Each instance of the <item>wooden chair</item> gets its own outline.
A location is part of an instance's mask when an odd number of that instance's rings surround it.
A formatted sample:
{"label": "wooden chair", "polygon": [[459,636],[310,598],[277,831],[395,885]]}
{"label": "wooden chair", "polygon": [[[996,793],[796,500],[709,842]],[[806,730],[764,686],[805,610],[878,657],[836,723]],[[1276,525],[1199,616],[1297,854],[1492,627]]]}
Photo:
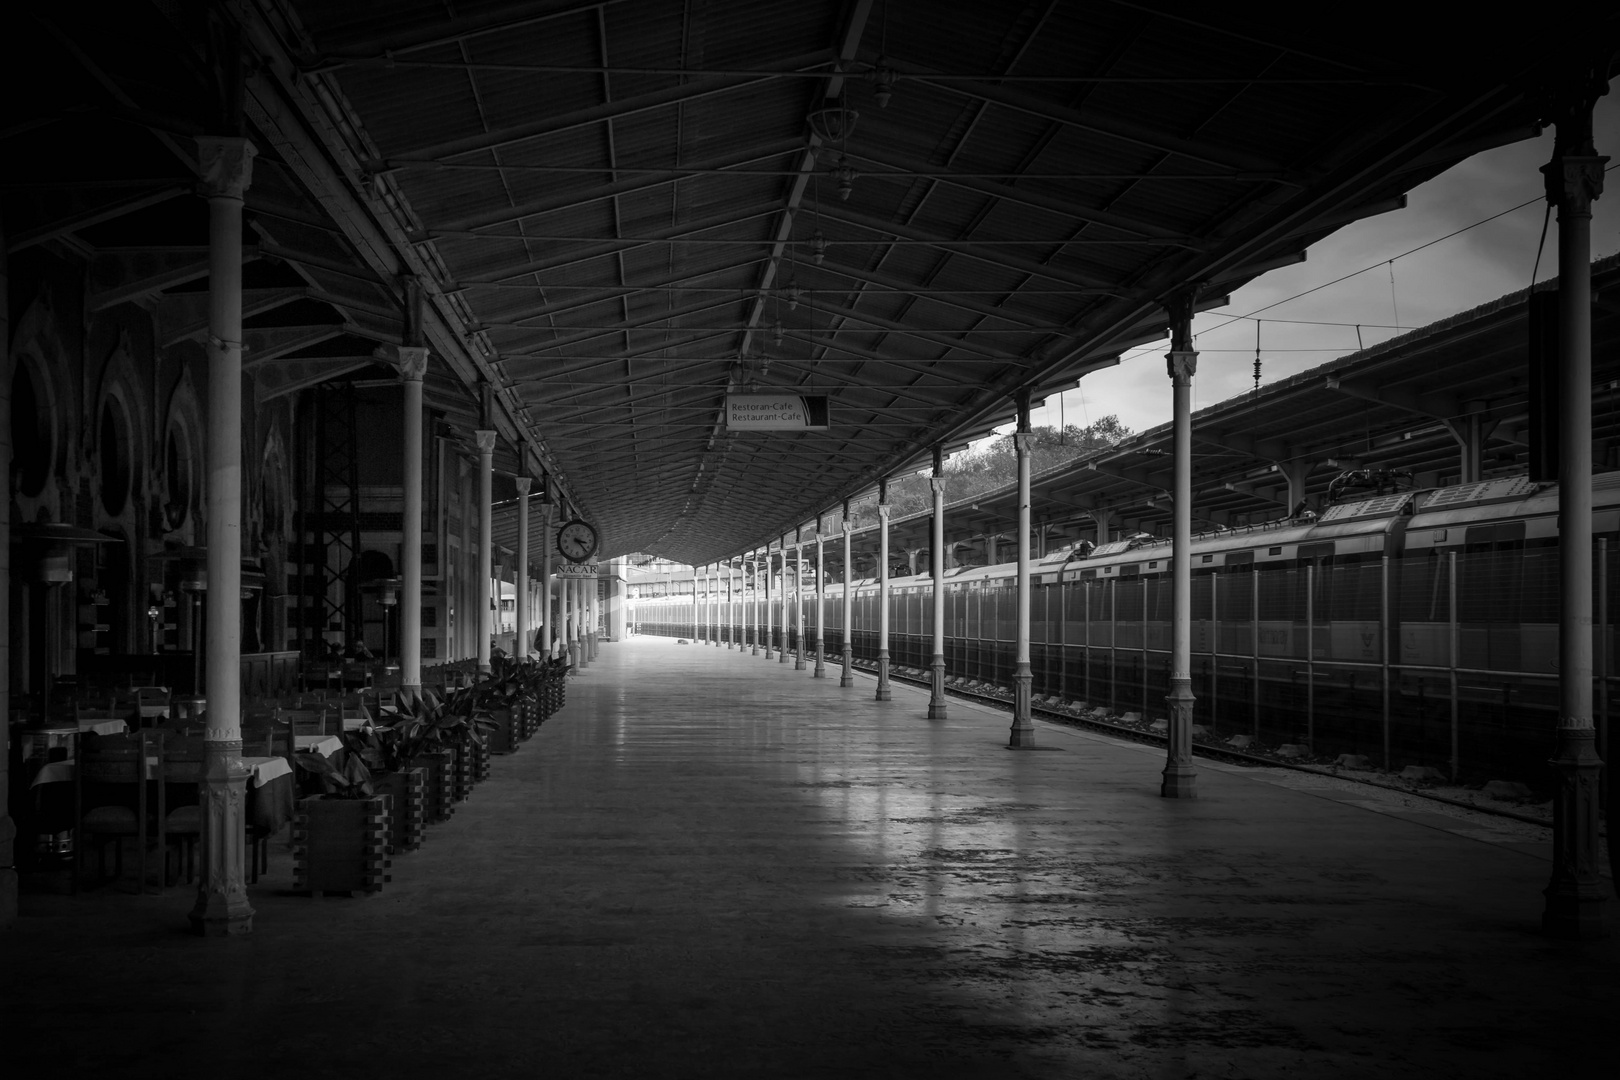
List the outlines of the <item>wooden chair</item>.
{"label": "wooden chair", "polygon": [[109,842],[115,844],[115,874],[122,876],[123,839],[134,836],[137,841],[138,891],[145,891],[148,817],[147,761],[153,742],[149,732],[140,732],[121,735],[80,734],[77,739],[74,800],[76,849],[73,866],[73,887],[76,891],[82,868],[82,854],[89,841],[95,841],[101,877],[105,877],[105,847]]}
{"label": "wooden chair", "polygon": [[[200,734],[184,735],[164,732],[159,734],[158,757],[157,847],[163,856],[162,884],[166,886],[169,880],[167,856],[170,838],[177,841],[177,869],[180,880],[190,883],[196,876],[198,843],[200,839],[202,785],[204,776],[206,749],[204,737]],[[182,803],[170,809],[170,802]]]}

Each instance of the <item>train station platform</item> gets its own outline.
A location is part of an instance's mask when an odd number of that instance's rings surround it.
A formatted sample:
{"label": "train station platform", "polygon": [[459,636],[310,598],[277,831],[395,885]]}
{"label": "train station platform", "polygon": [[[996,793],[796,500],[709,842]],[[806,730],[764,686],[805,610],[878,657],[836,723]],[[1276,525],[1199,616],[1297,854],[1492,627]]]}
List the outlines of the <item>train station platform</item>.
{"label": "train station platform", "polygon": [[1456,809],[1442,813],[1337,783],[1201,761],[1197,802],[1159,799],[1160,751],[1040,722],[1041,753],[1005,750],[1007,716],[955,700],[946,722],[924,720],[926,693],[902,684],[881,704],[864,674],[853,687],[733,650],[636,637],[602,646],[600,660],[571,680],[567,704],[415,852],[394,859],[391,884],[372,899],[294,897],[284,848],[253,892],[255,931],[239,940],[200,940],[185,933],[188,890],[143,897],[111,888],[69,896],[26,890],[17,929],[0,941],[0,1014],[8,1076],[364,1076],[728,1078],[867,1077],[1519,1077],[1566,1063],[1606,1060],[1619,994],[1620,939],[1565,944],[1538,933],[1548,851],[1535,832]]}

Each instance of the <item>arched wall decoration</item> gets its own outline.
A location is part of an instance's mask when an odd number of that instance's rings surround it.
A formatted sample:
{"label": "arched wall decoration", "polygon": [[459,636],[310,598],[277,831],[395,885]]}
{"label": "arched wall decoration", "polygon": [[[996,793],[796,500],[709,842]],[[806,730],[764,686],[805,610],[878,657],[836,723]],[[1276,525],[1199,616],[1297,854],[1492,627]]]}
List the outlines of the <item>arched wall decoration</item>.
{"label": "arched wall decoration", "polygon": [[97,486],[101,511],[109,518],[123,520],[144,507],[147,477],[144,460],[153,440],[149,428],[150,408],[143,387],[143,378],[134,361],[127,332],[120,332],[118,342],[103,364],[88,436],[83,442]]}
{"label": "arched wall decoration", "polygon": [[[23,452],[19,431],[13,430],[14,464],[26,460],[38,461],[44,465],[35,490],[12,492],[17,513],[13,521],[64,521],[62,497],[67,451],[71,438],[64,402],[71,399],[71,390],[59,381],[71,370],[57,328],[56,313],[50,302],[48,290],[42,287],[39,295],[14,324],[10,354],[13,363],[12,378],[25,370],[35,396],[36,437],[45,445],[37,457]],[[13,382],[13,410],[17,406]]]}
{"label": "arched wall decoration", "polygon": [[188,372],[183,372],[176,382],[164,411],[161,480],[158,490],[165,528],[170,533],[184,531],[183,542],[193,542],[204,488],[203,450],[205,430],[197,394]]}

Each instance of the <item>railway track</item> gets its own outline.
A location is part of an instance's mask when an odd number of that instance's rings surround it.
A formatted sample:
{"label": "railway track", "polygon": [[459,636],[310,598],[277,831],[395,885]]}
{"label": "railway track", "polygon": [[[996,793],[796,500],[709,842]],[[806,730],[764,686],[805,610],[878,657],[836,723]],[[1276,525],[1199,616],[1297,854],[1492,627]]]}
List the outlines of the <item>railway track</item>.
{"label": "railway track", "polygon": [[[1350,773],[1309,765],[1285,762],[1195,741],[1193,751],[1196,756],[1243,765],[1289,770],[1351,781],[1368,786],[1396,792],[1481,813],[1548,828],[1553,827],[1550,820],[1506,809],[1482,805]],[[1154,746],[1166,746],[1168,737],[1151,732],[1032,705],[1032,714],[1048,721]],[[1011,712],[1011,701],[995,695],[946,687],[949,696]],[[929,684],[927,680],[890,671],[891,680],[927,688]],[[852,666],[868,674],[876,674],[876,665],[868,661],[855,661]]]}

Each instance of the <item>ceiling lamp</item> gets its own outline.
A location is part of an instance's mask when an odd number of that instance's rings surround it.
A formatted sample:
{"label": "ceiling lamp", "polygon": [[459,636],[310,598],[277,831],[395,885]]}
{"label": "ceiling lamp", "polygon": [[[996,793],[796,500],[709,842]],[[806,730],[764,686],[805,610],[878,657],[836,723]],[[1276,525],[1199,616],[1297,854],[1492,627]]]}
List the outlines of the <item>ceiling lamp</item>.
{"label": "ceiling lamp", "polygon": [[890,103],[894,87],[898,80],[898,72],[884,63],[881,57],[878,66],[874,69],[871,76],[874,88],[874,96],[879,108],[887,108]]}
{"label": "ceiling lamp", "polygon": [[859,113],[846,107],[841,98],[837,102],[812,111],[806,118],[812,130],[824,143],[843,144],[852,133],[859,119]]}
{"label": "ceiling lamp", "polygon": [[847,163],[847,159],[841,154],[836,165],[830,170],[837,181],[839,198],[843,201],[848,201],[853,188],[853,181],[857,175],[854,169]]}
{"label": "ceiling lamp", "polygon": [[821,265],[824,261],[827,245],[827,241],[823,234],[818,229],[813,235],[810,241],[812,253],[812,260],[815,265]]}

